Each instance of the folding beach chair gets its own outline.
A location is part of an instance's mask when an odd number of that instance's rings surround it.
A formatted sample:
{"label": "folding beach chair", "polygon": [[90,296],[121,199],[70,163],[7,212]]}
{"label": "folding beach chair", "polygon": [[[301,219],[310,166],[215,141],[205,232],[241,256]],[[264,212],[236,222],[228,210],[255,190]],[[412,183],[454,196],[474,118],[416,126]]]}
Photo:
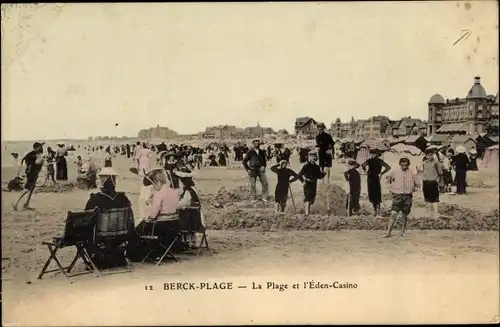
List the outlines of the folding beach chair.
{"label": "folding beach chair", "polygon": [[[37,278],[41,279],[44,274],[59,271],[68,279],[73,276],[69,275],[74,266],[79,258],[84,262],[89,272],[93,272],[97,276],[99,276],[98,270],[91,258],[87,250],[89,246],[94,240],[94,232],[97,215],[97,210],[88,210],[90,211],[73,212],[69,211],[66,220],[64,233],[62,237],[57,237],[53,238],[52,242],[41,242],[46,245],[50,253],[49,257]],[[75,246],[77,251],[75,256],[71,263],[68,267],[63,267],[57,257],[58,249]],[[56,263],[58,269],[47,270],[52,260]]]}
{"label": "folding beach chair", "polygon": [[[121,208],[119,209],[112,209],[101,212],[98,211],[95,228],[95,235],[92,252],[95,257],[94,263],[100,263],[96,266],[101,270],[109,268],[125,267],[124,272],[131,272],[128,262],[125,257],[125,251],[127,244],[132,238],[134,230],[133,212],[131,208]],[[116,261],[110,262],[111,259],[116,259]]]}
{"label": "folding beach chair", "polygon": [[204,247],[209,251],[209,247],[206,232],[206,227],[202,225],[201,216],[201,205],[196,205],[194,206],[188,207],[180,210],[181,229],[181,233],[185,236],[192,233],[197,233],[202,234],[201,240],[198,246],[197,245],[198,252]]}
{"label": "folding beach chair", "polygon": [[[141,238],[151,250],[147,254],[142,260],[142,262],[146,261],[153,254],[161,254],[155,265],[159,266],[167,256],[168,256],[178,262],[179,261],[172,252],[173,247],[180,239],[182,235],[181,232],[179,214],[175,213],[176,214],[164,215],[160,215],[155,219],[144,222]],[[174,237],[167,237],[172,236]]]}

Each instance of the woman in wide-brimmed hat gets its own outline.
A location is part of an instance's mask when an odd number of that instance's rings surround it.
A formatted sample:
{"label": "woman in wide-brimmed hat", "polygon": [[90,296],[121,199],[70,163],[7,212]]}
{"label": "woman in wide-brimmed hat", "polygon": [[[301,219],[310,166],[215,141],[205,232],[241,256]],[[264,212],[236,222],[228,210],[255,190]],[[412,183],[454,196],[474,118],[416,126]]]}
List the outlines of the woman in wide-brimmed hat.
{"label": "woman in wide-brimmed hat", "polygon": [[116,191],[116,181],[118,174],[110,167],[104,167],[97,175],[100,182],[100,191],[96,193],[92,193],[85,207],[85,210],[91,210],[97,207],[99,210],[104,211],[111,209],[120,208],[126,208],[131,207],[131,203],[125,193]]}

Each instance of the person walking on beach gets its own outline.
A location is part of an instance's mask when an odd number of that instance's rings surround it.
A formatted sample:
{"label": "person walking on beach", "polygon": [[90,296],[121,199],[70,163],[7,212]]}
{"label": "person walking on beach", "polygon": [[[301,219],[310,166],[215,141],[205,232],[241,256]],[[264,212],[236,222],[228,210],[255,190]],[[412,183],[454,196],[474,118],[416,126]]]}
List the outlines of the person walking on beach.
{"label": "person walking on beach", "polygon": [[268,195],[268,184],[265,172],[266,166],[266,151],[260,149],[261,142],[258,138],[252,142],[253,148],[246,153],[242,163],[244,167],[248,174],[250,181],[250,195],[254,201],[256,198],[256,181],[258,177],[262,187],[262,200],[267,203]]}
{"label": "person walking on beach", "polygon": [[33,210],[29,205],[39,174],[43,166],[43,147],[41,143],[35,142],[33,145],[33,150],[28,153],[21,161],[21,167],[24,163],[26,166],[25,172],[26,176],[26,181],[24,186],[24,190],[15,204],[13,204],[13,209],[17,211],[19,203],[24,196],[28,195],[28,197],[24,205],[23,204],[23,209],[28,210]]}
{"label": "person walking on beach", "polygon": [[373,206],[375,212],[375,216],[380,217],[380,206],[382,202],[382,195],[380,178],[390,170],[391,168],[385,161],[380,158],[381,154],[380,150],[373,149],[369,149],[370,158],[365,161],[362,165],[362,169],[366,172],[366,168],[368,168],[367,175],[367,179],[368,197],[370,202]]}
{"label": "person walking on beach", "polygon": [[144,142],[142,146],[140,149],[137,153],[136,159],[137,157],[139,176],[143,177],[150,171],[151,167],[151,161],[153,158],[153,152],[149,149],[145,143]]}
{"label": "person walking on beach", "polygon": [[413,193],[418,189],[419,185],[417,177],[414,173],[409,170],[410,162],[409,158],[401,158],[399,161],[399,169],[397,168],[388,173],[386,178],[390,185],[390,190],[392,194],[392,200],[391,215],[388,226],[388,233],[383,237],[390,237],[393,227],[400,212],[402,216],[402,223],[401,236],[405,235],[408,214],[411,212],[412,205]]}
{"label": "person walking on beach", "polygon": [[56,179],[60,181],[64,181],[68,180],[67,162],[66,159],[67,154],[67,150],[64,145],[65,144],[58,144],[58,147],[56,151]]}

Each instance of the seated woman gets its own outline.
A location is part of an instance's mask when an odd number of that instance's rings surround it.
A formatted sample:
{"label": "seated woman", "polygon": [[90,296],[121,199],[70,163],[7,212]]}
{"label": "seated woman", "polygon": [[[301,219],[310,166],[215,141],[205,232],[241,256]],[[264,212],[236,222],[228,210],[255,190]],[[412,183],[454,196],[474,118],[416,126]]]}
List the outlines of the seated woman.
{"label": "seated woman", "polygon": [[78,171],[77,181],[79,185],[83,185],[80,188],[93,189],[97,188],[97,169],[94,163],[91,158],[86,161],[82,161],[81,166]]}
{"label": "seated woman", "polygon": [[[91,210],[96,209],[102,212],[112,209],[132,208],[131,203],[125,193],[116,191],[116,180],[117,174],[111,167],[106,167],[101,170],[98,175],[101,183],[101,188],[99,192],[91,194],[89,199],[86,204],[85,210]],[[104,249],[97,247],[90,249],[88,249],[92,257],[94,262],[98,267],[107,268],[126,264],[125,251],[122,242],[117,243],[112,242]],[[129,230],[133,230],[133,211],[130,213]]]}
{"label": "seated woman", "polygon": [[90,194],[90,197],[85,207],[85,210],[90,210],[97,208],[101,211],[105,211],[110,209],[123,208],[130,208],[132,207],[131,203],[125,193],[116,191],[116,177],[119,175],[110,167],[105,167],[97,174],[100,180],[101,187],[99,192]]}
{"label": "seated woman", "polygon": [[[185,177],[181,179],[183,186],[183,191],[180,197],[179,204],[181,224],[191,231],[198,230],[202,227],[205,227],[205,221],[203,213],[201,210],[201,205],[200,198],[196,189],[194,181],[191,177]],[[186,235],[185,243],[191,247],[197,247],[196,236],[195,232],[192,232]],[[198,225],[201,221],[201,226]]]}

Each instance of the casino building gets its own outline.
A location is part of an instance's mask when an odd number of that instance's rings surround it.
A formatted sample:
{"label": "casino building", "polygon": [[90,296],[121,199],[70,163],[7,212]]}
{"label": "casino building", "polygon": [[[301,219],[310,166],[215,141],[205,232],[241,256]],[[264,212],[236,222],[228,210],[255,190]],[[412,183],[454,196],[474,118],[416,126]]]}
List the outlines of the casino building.
{"label": "casino building", "polygon": [[498,121],[499,117],[498,106],[498,96],[488,95],[481,83],[480,77],[474,77],[474,83],[468,92],[465,98],[446,99],[439,94],[433,95],[428,102],[428,135],[436,134],[463,135],[477,135],[493,131],[498,131]]}

